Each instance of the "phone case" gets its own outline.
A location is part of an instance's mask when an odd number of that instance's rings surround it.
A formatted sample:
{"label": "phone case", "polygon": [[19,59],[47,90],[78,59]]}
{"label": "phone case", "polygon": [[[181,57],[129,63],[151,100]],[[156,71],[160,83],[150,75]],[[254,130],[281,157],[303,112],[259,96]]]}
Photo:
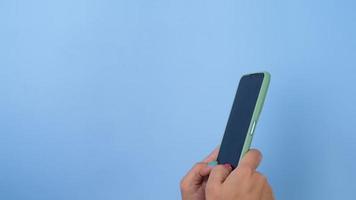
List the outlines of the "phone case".
{"label": "phone case", "polygon": [[250,148],[252,140],[257,123],[259,117],[262,110],[265,99],[268,89],[270,81],[270,77],[271,77],[270,73],[266,72],[258,72],[264,74],[264,76],[261,88],[257,100],[249,127],[245,141],[243,147],[241,155],[240,156],[240,161]]}

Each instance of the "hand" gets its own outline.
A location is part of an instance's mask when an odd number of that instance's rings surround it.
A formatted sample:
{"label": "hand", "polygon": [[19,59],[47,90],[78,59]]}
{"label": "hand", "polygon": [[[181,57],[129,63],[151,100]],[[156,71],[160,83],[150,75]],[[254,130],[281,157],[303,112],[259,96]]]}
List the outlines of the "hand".
{"label": "hand", "polygon": [[258,172],[256,170],[262,158],[261,153],[257,150],[249,150],[239,164],[237,168],[233,172],[231,166],[227,165],[217,165],[211,170],[209,178],[206,187],[206,199],[209,200],[272,200],[274,199],[272,190],[265,176]]}
{"label": "hand", "polygon": [[208,178],[208,176],[210,173],[213,167],[212,166],[208,166],[208,162],[214,161],[218,158],[217,157],[219,151],[219,147],[217,147],[212,153],[201,162],[195,164],[193,167],[185,176],[181,181],[180,186],[182,197],[183,200],[205,200],[205,189]]}

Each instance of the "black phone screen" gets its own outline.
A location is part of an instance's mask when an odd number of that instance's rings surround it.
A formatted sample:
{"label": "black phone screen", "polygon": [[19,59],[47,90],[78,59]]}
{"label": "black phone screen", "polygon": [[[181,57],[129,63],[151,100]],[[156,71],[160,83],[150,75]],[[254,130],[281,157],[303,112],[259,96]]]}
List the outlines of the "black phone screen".
{"label": "black phone screen", "polygon": [[230,164],[233,168],[237,167],[239,160],[248,131],[252,117],[259,94],[264,77],[264,73],[256,73],[243,76],[240,80],[233,104],[227,124],[223,138],[220,148],[219,154],[217,160],[219,164]]}

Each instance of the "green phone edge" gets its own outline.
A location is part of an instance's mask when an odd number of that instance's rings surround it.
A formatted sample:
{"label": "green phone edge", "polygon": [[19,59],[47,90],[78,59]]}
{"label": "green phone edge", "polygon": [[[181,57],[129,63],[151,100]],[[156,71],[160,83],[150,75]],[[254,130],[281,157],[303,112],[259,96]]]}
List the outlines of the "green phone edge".
{"label": "green phone edge", "polygon": [[264,76],[262,84],[257,100],[252,117],[249,126],[246,137],[241,154],[239,160],[240,161],[250,148],[252,141],[253,136],[257,125],[258,120],[264,104],[267,93],[269,87],[271,76],[269,72],[256,72],[258,73],[262,73],[265,75]]}

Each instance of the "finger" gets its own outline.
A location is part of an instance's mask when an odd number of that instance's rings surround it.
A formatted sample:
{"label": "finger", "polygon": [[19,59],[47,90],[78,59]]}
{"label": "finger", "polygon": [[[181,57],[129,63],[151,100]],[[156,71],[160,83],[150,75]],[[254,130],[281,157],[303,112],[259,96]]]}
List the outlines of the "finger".
{"label": "finger", "polygon": [[262,196],[261,200],[273,200],[275,199],[273,193],[272,189],[269,183],[268,182],[264,185],[266,186],[264,187]]}
{"label": "finger", "polygon": [[201,169],[200,172],[199,172],[202,177],[208,176],[211,172],[214,167],[215,166],[209,166],[207,163],[206,167]]}
{"label": "finger", "polygon": [[196,164],[193,167],[187,174],[183,179],[185,183],[187,183],[189,185],[198,185],[203,181],[204,175],[201,174],[201,171],[208,167],[207,164],[208,163],[201,162]]}
{"label": "finger", "polygon": [[254,172],[256,173],[253,173],[252,179],[253,183],[253,187],[254,193],[259,194],[259,195],[261,198],[264,190],[265,185],[266,187],[267,181],[267,180],[265,176],[258,172]]}
{"label": "finger", "polygon": [[193,184],[194,185],[198,185],[203,181],[205,176],[209,175],[213,167],[208,165],[207,163],[211,161],[216,160],[218,152],[219,152],[219,146],[218,146],[205,158],[203,162],[200,162],[194,165],[193,167],[187,174],[183,179],[185,183]]}
{"label": "finger", "polygon": [[242,159],[239,164],[239,167],[245,166],[243,167],[248,167],[254,170],[258,167],[262,159],[262,155],[259,150],[255,149],[252,149],[248,151]]}
{"label": "finger", "polygon": [[220,146],[218,146],[202,161],[204,162],[208,162],[215,161],[217,158],[219,151]]}
{"label": "finger", "polygon": [[215,185],[219,185],[225,181],[225,180],[228,176],[232,170],[232,169],[231,165],[227,164],[223,165],[218,165],[214,167],[210,173],[208,181],[208,185],[210,181],[210,184]]}

